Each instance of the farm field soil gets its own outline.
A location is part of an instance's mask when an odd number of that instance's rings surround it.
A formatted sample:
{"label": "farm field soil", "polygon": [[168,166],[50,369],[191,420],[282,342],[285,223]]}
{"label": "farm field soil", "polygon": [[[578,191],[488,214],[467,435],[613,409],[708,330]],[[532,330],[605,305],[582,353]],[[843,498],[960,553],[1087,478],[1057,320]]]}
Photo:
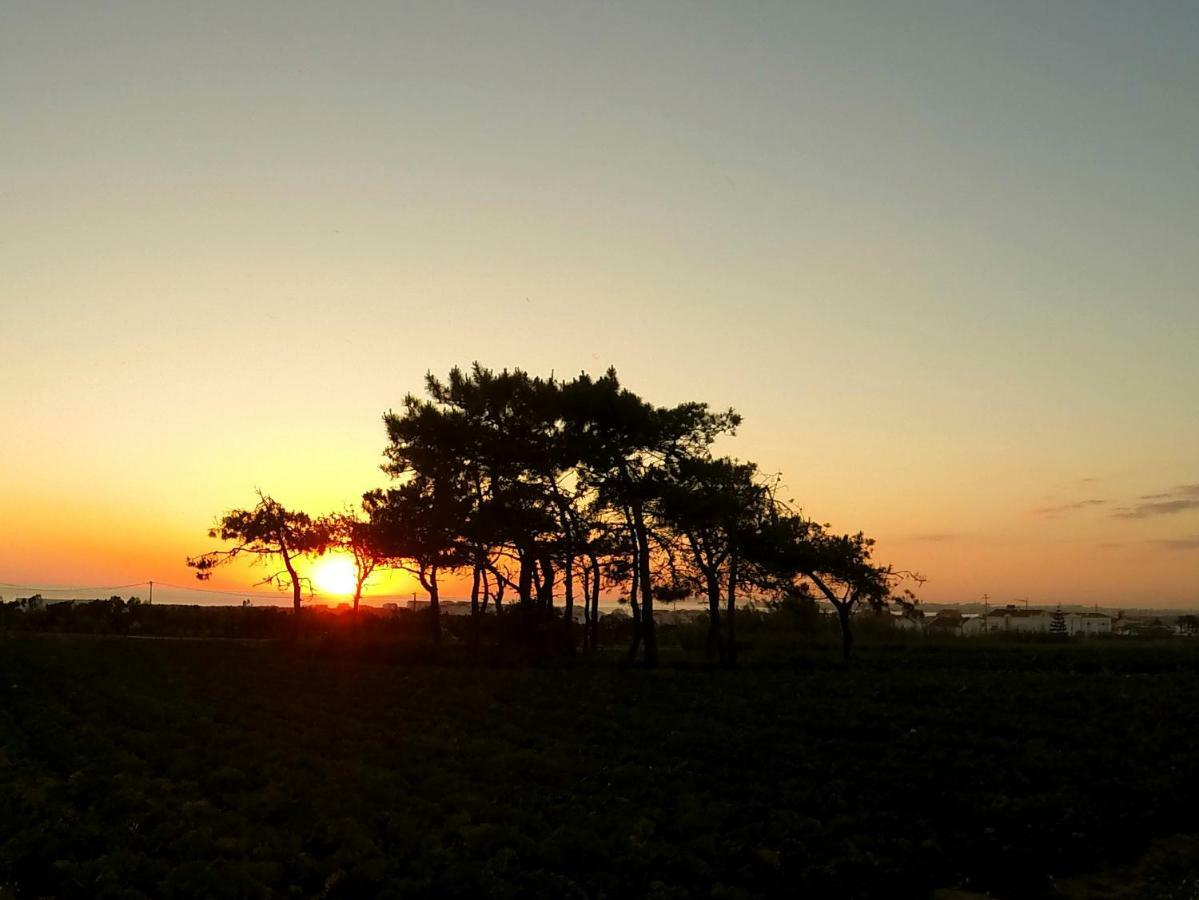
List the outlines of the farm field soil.
{"label": "farm field soil", "polygon": [[1199,790],[1199,642],[866,646],[848,669],[822,647],[731,672],[669,664],[652,673],[605,663],[562,669],[413,666],[355,659],[347,650],[282,644],[21,636],[0,637],[0,897],[753,897],[1085,896],[1194,897],[1199,858],[1194,800]]}

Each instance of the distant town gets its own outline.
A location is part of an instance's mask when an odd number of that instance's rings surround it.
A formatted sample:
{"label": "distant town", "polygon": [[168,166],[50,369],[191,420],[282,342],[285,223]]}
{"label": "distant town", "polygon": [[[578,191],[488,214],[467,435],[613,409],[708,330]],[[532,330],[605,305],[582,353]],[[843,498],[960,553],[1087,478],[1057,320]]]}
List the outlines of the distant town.
{"label": "distant town", "polygon": [[[995,605],[987,603],[894,605],[880,610],[860,609],[853,616],[865,625],[930,636],[975,637],[999,633],[1060,636],[1199,637],[1199,610],[1156,608],[1119,609],[1095,605],[1033,606],[1023,602]],[[141,605],[139,597],[54,599],[35,594],[10,601],[7,606],[15,611],[36,612],[93,604]],[[683,625],[702,621],[708,612],[691,601],[681,601],[672,606],[655,610],[655,621],[664,625]],[[430,607],[427,598],[361,604],[361,613],[370,616],[390,616],[405,612],[425,611]],[[326,614],[348,614],[353,611],[350,603],[315,599],[305,604],[305,609]],[[453,617],[471,615],[470,600],[441,600],[440,614]],[[619,619],[632,617],[628,605],[613,598],[605,602],[602,615]],[[241,603],[224,606],[263,609],[277,605],[244,599]],[[817,601],[814,607],[821,616],[835,617],[836,611],[828,604]],[[743,608],[748,611],[770,607],[749,602]],[[575,609],[575,620],[583,622],[583,611]],[[167,603],[158,606],[196,606],[192,604]]]}
{"label": "distant town", "polygon": [[999,632],[1034,634],[1062,634],[1068,636],[1120,635],[1129,636],[1164,636],[1168,634],[1191,636],[1199,634],[1199,615],[1187,611],[1144,609],[1133,610],[1090,608],[1076,606],[1036,607],[1020,604],[1011,604],[995,607],[972,605],[961,607],[920,607],[887,610],[894,626],[901,629],[967,637]]}

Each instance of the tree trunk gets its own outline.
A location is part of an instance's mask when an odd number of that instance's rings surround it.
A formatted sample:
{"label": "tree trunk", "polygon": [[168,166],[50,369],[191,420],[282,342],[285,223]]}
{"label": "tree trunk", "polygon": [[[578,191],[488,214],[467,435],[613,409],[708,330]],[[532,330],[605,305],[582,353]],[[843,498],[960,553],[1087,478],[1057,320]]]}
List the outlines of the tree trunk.
{"label": "tree trunk", "polygon": [[598,559],[592,555],[591,560],[592,582],[591,589],[592,593],[590,601],[591,607],[591,650],[595,651],[598,647],[599,627],[600,623],[598,606],[601,584],[600,569]]}
{"label": "tree trunk", "polygon": [[440,645],[441,631],[439,596],[439,589],[436,566],[431,566],[426,572],[422,571],[420,579],[429,596],[430,607],[429,611],[432,642],[435,648]]}
{"label": "tree trunk", "polygon": [[851,659],[853,640],[851,628],[851,623],[850,608],[844,604],[838,603],[836,606],[840,628],[843,660],[847,662]]}
{"label": "tree trunk", "polygon": [[291,582],[293,594],[293,608],[294,612],[297,616],[300,614],[302,602],[302,592],[301,583],[298,574],[291,561],[291,557],[285,550],[283,554],[283,560]]}
{"label": "tree trunk", "polygon": [[638,598],[640,575],[640,568],[636,558],[638,554],[634,551],[634,562],[632,574],[632,581],[630,595],[630,604],[632,612],[633,626],[633,635],[629,653],[629,661],[635,663],[642,638],[641,610]]}
{"label": "tree trunk", "polygon": [[590,652],[591,620],[590,597],[590,570],[586,562],[584,562],[582,572],[583,607],[584,615],[583,648],[584,652]]}
{"label": "tree trunk", "polygon": [[534,577],[533,568],[535,564],[531,552],[521,549],[519,553],[519,565],[518,588],[520,608],[527,609],[532,603],[533,585]]}
{"label": "tree trunk", "polygon": [[720,631],[720,598],[721,594],[718,574],[714,572],[705,572],[708,596],[709,616],[709,626],[706,653],[708,663],[717,658],[722,664],[725,660],[725,650]]}
{"label": "tree trunk", "polygon": [[573,656],[574,648],[574,594],[573,551],[568,549],[567,563],[563,573],[564,581],[564,632],[568,649]]}
{"label": "tree trunk", "polygon": [[727,604],[728,634],[726,659],[729,666],[735,666],[737,662],[736,621],[736,593],[738,574],[738,556],[734,549],[729,555],[729,570]]}
{"label": "tree trunk", "polygon": [[473,568],[473,576],[471,594],[471,653],[477,653],[479,642],[480,613],[479,604],[479,596],[481,576],[481,566],[477,562]]}
{"label": "tree trunk", "polygon": [[540,558],[541,577],[537,581],[537,591],[538,605],[543,615],[549,616],[553,606],[553,588],[555,577],[555,572],[552,560],[547,553]]}
{"label": "tree trunk", "polygon": [[644,661],[647,668],[656,668],[658,659],[649,556],[649,545],[643,510],[640,500],[633,503],[633,514],[638,550],[638,564],[641,599],[641,613],[644,644]]}
{"label": "tree trunk", "polygon": [[364,588],[365,581],[367,576],[360,575],[356,580],[356,585],[353,600],[353,604],[351,624],[351,631],[354,642],[358,642],[360,638],[359,630],[360,626],[359,609],[361,596]]}
{"label": "tree trunk", "polygon": [[501,575],[497,567],[488,564],[488,570],[494,578],[495,584],[495,589],[493,595],[497,619],[501,618],[503,610],[502,603],[507,584],[505,579]]}
{"label": "tree trunk", "polygon": [[856,598],[847,592],[846,599],[841,599],[829,587],[820,576],[813,572],[806,572],[807,576],[817,587],[837,612],[842,641],[842,651],[843,659],[848,662],[851,657],[853,638],[851,628],[851,614],[854,602]]}
{"label": "tree trunk", "polygon": [[564,543],[564,552],[565,560],[563,576],[564,580],[564,637],[570,653],[574,653],[574,581],[575,533],[570,506],[559,490],[555,479],[550,479],[559,510],[559,515]]}
{"label": "tree trunk", "polygon": [[301,613],[302,597],[301,582],[292,562],[291,557],[285,544],[281,543],[283,560],[291,582],[293,595],[293,620],[292,639],[298,641],[301,633]]}

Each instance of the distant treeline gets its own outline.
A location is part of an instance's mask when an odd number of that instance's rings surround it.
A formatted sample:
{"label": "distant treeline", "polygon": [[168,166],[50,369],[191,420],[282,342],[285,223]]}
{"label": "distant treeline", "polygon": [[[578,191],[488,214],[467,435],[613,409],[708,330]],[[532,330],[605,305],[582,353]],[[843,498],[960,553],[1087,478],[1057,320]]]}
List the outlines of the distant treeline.
{"label": "distant treeline", "polygon": [[[361,607],[360,611],[305,606],[298,617],[289,609],[272,606],[210,606],[143,603],[138,597],[82,600],[47,600],[38,595],[0,603],[0,632],[205,639],[292,640],[299,636],[304,646],[320,646],[399,661],[456,660],[533,663],[566,662],[574,655],[562,641],[562,616],[529,619],[519,614],[478,613],[476,617],[442,613],[443,643],[436,648],[428,643],[428,609]],[[841,641],[839,621],[811,597],[791,597],[767,605],[745,604],[736,609],[736,629],[743,654],[766,663],[828,653]],[[897,627],[890,611],[863,609],[855,617],[855,630],[871,645],[917,646],[958,644],[963,639],[943,630],[912,630]],[[670,650],[674,662],[695,658],[707,649],[708,625],[704,611],[672,610],[657,613],[659,645]],[[595,651],[604,651],[605,659],[622,658],[637,625],[625,608],[601,613],[594,627]],[[988,644],[1065,644],[1054,634],[996,631],[968,640]],[[1176,632],[1165,625],[1151,626],[1089,640],[1106,644],[1168,639]],[[1199,618],[1182,615],[1176,622],[1199,634]]]}
{"label": "distant treeline", "polygon": [[[292,611],[276,606],[211,606],[144,603],[137,597],[82,600],[49,600],[37,595],[0,604],[0,631],[193,638],[248,639],[289,639],[295,637],[297,617]],[[299,618],[301,636],[308,642],[330,639],[340,642],[427,645],[428,608],[414,609],[363,607],[357,612],[321,607],[304,607]],[[561,620],[555,617],[532,622],[516,614],[497,615],[494,610],[476,620],[469,616],[443,614],[442,629],[449,643],[465,649],[480,641],[488,649],[507,647],[543,659],[561,653]],[[822,615],[812,599],[786,600],[772,609],[741,608],[737,612],[738,621],[750,636],[764,630],[832,638],[837,630],[830,616]],[[685,649],[702,648],[707,631],[703,617],[693,612],[659,613],[659,626],[670,646]],[[626,646],[635,625],[626,610],[618,609],[600,615],[595,631],[597,647],[613,648]]]}
{"label": "distant treeline", "polygon": [[174,637],[270,638],[286,634],[290,616],[287,611],[276,607],[195,606],[166,604],[148,604],[136,597],[81,600],[46,600],[39,595],[0,604],[0,629],[16,631],[86,634],[135,635]]}
{"label": "distant treeline", "polygon": [[[873,540],[862,534],[836,534],[778,497],[779,477],[762,475],[755,464],[710,452],[716,438],[734,433],[741,420],[733,410],[715,412],[700,401],[657,407],[621,385],[612,369],[601,377],[539,378],[520,370],[494,372],[476,364],[467,372],[455,367],[445,380],[427,375],[427,397],[405,396],[401,410],[387,412],[383,469],[394,483],[363,495],[361,508],[318,517],[288,508],[263,492],[254,508],[231,510],[209,533],[229,546],[187,560],[202,580],[223,563],[244,555],[274,564],[265,580],[290,587],[295,611],[301,610],[305,586],[297,561],[339,549],[354,558],[357,576],[355,611],[370,575],[383,566],[414,574],[428,595],[427,626],[432,647],[442,640],[441,590],[448,577],[470,579],[469,644],[477,646],[487,610],[508,621],[500,632],[516,641],[551,630],[564,652],[596,650],[601,626],[600,593],[618,592],[632,613],[628,656],[653,666],[658,656],[656,605],[685,598],[700,598],[707,610],[706,657],[732,664],[738,656],[737,604],[751,598],[767,605],[818,597],[836,609],[845,657],[852,647],[851,618],[857,608],[883,609],[891,602],[916,602],[900,585],[913,575],[872,561]],[[581,605],[581,635],[574,621]]]}

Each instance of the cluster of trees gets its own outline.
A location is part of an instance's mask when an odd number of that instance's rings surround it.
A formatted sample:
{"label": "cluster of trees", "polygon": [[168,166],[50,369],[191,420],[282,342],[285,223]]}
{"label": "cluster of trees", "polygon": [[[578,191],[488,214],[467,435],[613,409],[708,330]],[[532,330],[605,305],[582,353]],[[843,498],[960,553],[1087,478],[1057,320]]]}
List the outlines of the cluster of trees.
{"label": "cluster of trees", "polygon": [[36,594],[30,597],[0,603],[0,631],[134,635],[181,637],[267,638],[288,635],[289,614],[274,607],[213,607],[147,603],[134,596],[124,599],[116,595],[107,598],[58,600],[48,600]]}
{"label": "cluster of trees", "polygon": [[567,648],[577,648],[576,607],[582,606],[582,648],[595,649],[601,592],[616,592],[630,604],[633,623],[630,657],[657,664],[655,604],[694,596],[707,602],[709,658],[736,662],[735,612],[739,598],[754,596],[773,602],[819,595],[837,610],[846,658],[852,647],[851,616],[859,606],[883,607],[892,599],[909,602],[895,592],[907,574],[872,561],[873,541],[861,533],[840,535],[794,511],[777,497],[777,479],[762,475],[754,464],[712,454],[714,440],[735,431],[741,419],[733,410],[714,411],[702,402],[657,407],[621,385],[613,369],[597,379],[583,373],[570,380],[536,377],[520,370],[496,372],[476,364],[467,371],[455,367],[444,380],[428,374],[425,396],[407,395],[401,410],[386,413],[385,471],[394,481],[363,496],[361,509],[316,517],[286,508],[262,492],[255,508],[225,514],[209,534],[233,545],[188,559],[200,579],[207,579],[215,567],[245,554],[277,560],[280,567],[266,579],[290,586],[296,611],[301,607],[304,580],[295,565],[300,558],[339,549],[351,554],[357,570],[356,610],[368,577],[379,567],[396,567],[414,574],[428,595],[430,640],[441,641],[440,593],[448,578],[469,578],[472,622],[491,611],[534,629],[549,623]]}

